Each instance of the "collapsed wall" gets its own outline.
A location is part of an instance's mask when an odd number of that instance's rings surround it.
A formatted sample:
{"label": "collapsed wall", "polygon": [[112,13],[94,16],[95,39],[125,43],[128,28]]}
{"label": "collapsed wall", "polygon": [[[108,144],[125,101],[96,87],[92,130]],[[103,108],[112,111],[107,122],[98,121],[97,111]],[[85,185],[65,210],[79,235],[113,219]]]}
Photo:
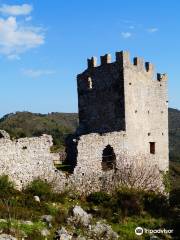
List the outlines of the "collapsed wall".
{"label": "collapsed wall", "polygon": [[[148,188],[147,184],[153,184],[155,188],[161,183],[158,172],[154,175],[154,167],[147,164],[147,160],[150,159],[143,156],[134,156],[131,160],[129,154],[125,152],[126,146],[126,136],[125,132],[115,132],[102,135],[95,133],[81,136],[80,138],[74,140],[77,150],[77,161],[74,167],[72,174],[68,174],[58,170],[54,165],[54,154],[50,153],[50,148],[53,144],[52,137],[44,134],[40,137],[22,138],[15,140],[11,140],[8,133],[0,129],[0,175],[8,175],[10,179],[15,183],[16,188],[20,190],[27,186],[32,181],[39,178],[53,184],[54,189],[60,192],[70,190],[86,195],[92,192],[104,190],[106,191],[110,191],[124,182],[131,184],[131,180],[135,182],[137,187]],[[126,175],[129,175],[130,171],[134,173],[130,179],[126,179]],[[150,179],[142,179],[147,177],[146,174],[152,174],[153,170],[153,174]],[[141,184],[145,182],[145,186]],[[134,165],[134,160],[137,163]]]}
{"label": "collapsed wall", "polygon": [[93,133],[74,137],[71,141],[73,145],[68,146],[70,151],[69,157],[72,157],[76,150],[75,162],[73,162],[74,169],[72,174],[69,179],[70,187],[74,186],[75,189],[82,194],[87,194],[91,192],[103,191],[110,192],[121,186],[140,188],[146,190],[151,190],[163,192],[164,190],[162,175],[160,173],[158,159],[155,155],[148,153],[145,154],[138,151],[129,152],[128,145],[128,137],[125,131],[113,132],[101,134],[97,133]]}
{"label": "collapsed wall", "polygon": [[50,182],[54,181],[57,186],[58,184],[59,190],[62,187],[66,178],[64,174],[58,171],[55,167],[53,163],[55,155],[50,152],[50,147],[54,144],[51,136],[45,134],[39,137],[26,138],[22,138],[15,140],[11,140],[8,133],[3,130],[0,130],[0,175],[8,175],[11,180],[13,180],[16,185],[16,187],[20,189],[24,187],[34,179],[40,178],[46,181]]}

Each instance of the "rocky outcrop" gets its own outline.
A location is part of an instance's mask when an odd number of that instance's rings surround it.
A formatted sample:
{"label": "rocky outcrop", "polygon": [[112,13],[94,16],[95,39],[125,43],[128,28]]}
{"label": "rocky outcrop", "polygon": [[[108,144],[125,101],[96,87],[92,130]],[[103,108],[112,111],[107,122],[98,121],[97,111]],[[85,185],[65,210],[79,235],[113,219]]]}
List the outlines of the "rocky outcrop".
{"label": "rocky outcrop", "polygon": [[55,240],[71,240],[72,239],[72,235],[69,234],[67,230],[63,227],[62,228],[56,231],[56,233]]}
{"label": "rocky outcrop", "polygon": [[119,235],[115,232],[113,231],[111,226],[107,224],[99,222],[96,223],[96,224],[92,226],[90,230],[90,234],[93,238],[94,239],[102,239],[111,240],[115,240],[119,238]]}
{"label": "rocky outcrop", "polygon": [[92,218],[92,215],[87,213],[87,212],[83,210],[80,206],[75,206],[73,209],[73,216],[68,219],[68,221],[76,225],[80,225],[84,227],[88,227],[91,222]]}
{"label": "rocky outcrop", "polygon": [[16,240],[18,239],[10,235],[6,234],[0,234],[0,240]]}

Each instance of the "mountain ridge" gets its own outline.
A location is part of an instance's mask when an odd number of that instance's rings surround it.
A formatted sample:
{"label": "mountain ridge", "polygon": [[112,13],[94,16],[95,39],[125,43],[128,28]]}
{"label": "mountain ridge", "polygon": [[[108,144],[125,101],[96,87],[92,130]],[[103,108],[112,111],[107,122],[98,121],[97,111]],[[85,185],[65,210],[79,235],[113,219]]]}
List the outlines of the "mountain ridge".
{"label": "mountain ridge", "polygon": [[[22,112],[18,112],[12,113],[7,114],[0,118],[0,129],[4,129],[10,134],[11,138],[29,137],[42,135],[44,133],[52,135],[54,140],[54,145],[61,146],[59,145],[64,145],[64,141],[67,135],[74,132],[78,125],[78,113],[67,113],[53,112],[45,114],[28,112],[26,111]],[[180,110],[172,108],[169,108],[169,137],[170,161],[176,161],[180,162]]]}

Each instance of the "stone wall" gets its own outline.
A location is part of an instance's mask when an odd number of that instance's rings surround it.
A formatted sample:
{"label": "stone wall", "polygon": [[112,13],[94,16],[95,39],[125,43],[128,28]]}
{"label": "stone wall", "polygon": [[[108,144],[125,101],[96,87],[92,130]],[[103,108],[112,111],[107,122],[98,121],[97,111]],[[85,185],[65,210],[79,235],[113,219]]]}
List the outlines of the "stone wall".
{"label": "stone wall", "polygon": [[150,143],[155,143],[155,150],[154,154],[152,154],[158,163],[158,166],[160,170],[164,171],[168,170],[169,160],[168,132],[168,105],[167,82],[167,74],[159,74],[155,75],[154,66],[149,63],[144,64],[144,60],[140,58],[134,58],[134,62],[135,63],[131,64],[129,55],[126,55],[126,60],[124,66],[124,78],[125,100],[125,109],[126,129],[126,133],[128,137],[128,150],[133,153],[136,152],[140,152],[144,154],[150,153]]}
{"label": "stone wall", "polygon": [[[126,170],[128,175],[131,170],[134,175],[132,173],[132,179],[133,181],[139,178],[139,174],[141,174],[141,180],[145,177],[148,179],[147,174],[151,175],[151,179],[147,181],[144,181],[144,186],[141,188],[146,188],[146,187],[151,189],[150,185],[151,185],[153,190],[157,190],[163,191],[162,180],[158,170],[159,168],[159,164],[158,160],[155,155],[148,153],[133,151],[135,152],[128,152],[129,144],[128,137],[125,131],[115,132],[101,134],[95,133],[83,135],[77,138],[74,138],[74,142],[76,142],[77,154],[77,162],[73,173],[69,179],[71,183],[77,191],[86,193],[89,192],[103,190],[110,191],[119,184],[121,184],[120,179],[115,182],[116,176],[118,180],[121,176],[117,176],[120,172]],[[102,165],[103,155],[103,151],[107,146],[111,146],[113,148],[115,156],[115,164],[113,168],[107,171],[104,171]],[[140,187],[141,183],[137,181],[137,187]],[[131,164],[131,169],[127,169],[128,164]],[[149,185],[148,181],[152,181]]]}
{"label": "stone wall", "polygon": [[66,178],[64,174],[58,171],[54,166],[53,162],[58,155],[50,154],[50,148],[53,144],[52,137],[48,135],[43,135],[40,137],[25,138],[21,138],[17,140],[11,140],[9,136],[6,132],[1,130],[1,134],[0,143],[0,175],[5,174],[9,176],[15,183],[18,189],[20,189],[25,186],[34,179],[39,178],[46,180],[50,182],[55,181],[55,185],[61,189],[63,185]]}
{"label": "stone wall", "polygon": [[[96,133],[84,135],[74,139],[74,143],[76,143],[77,153],[76,165],[72,174],[65,173],[56,169],[53,162],[55,159],[56,155],[50,153],[50,148],[52,145],[52,137],[48,135],[44,135],[40,137],[27,138],[23,138],[16,140],[10,140],[9,136],[5,131],[0,131],[1,135],[0,142],[0,175],[8,175],[11,180],[15,183],[16,188],[21,189],[27,186],[32,180],[39,178],[53,184],[54,189],[59,192],[70,190],[85,195],[92,192],[101,190],[110,191],[121,182],[118,180],[116,181],[118,170],[122,170],[129,160],[129,155],[125,155],[125,151],[127,154],[127,137],[125,132],[117,132],[101,134]],[[103,151],[109,144],[114,150],[116,161],[116,166],[107,171],[103,171],[102,166],[102,157]],[[135,155],[133,160],[138,158]]]}
{"label": "stone wall", "polygon": [[[102,132],[100,133],[116,131],[125,130],[124,92],[123,70],[121,65],[116,62],[110,64],[106,64],[106,61],[110,61],[109,56],[110,55],[106,55],[101,58],[101,66],[94,67],[90,64],[88,68],[81,74],[77,76],[78,95],[79,113],[79,132],[82,134],[96,132]],[[92,59],[90,63],[94,64]]]}

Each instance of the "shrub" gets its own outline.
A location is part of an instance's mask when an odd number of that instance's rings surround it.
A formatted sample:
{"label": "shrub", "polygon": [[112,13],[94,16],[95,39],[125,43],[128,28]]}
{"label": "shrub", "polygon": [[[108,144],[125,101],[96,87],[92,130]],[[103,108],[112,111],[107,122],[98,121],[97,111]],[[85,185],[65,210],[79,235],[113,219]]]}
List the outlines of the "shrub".
{"label": "shrub", "polygon": [[172,207],[179,207],[180,209],[180,188],[178,189],[173,189],[170,193],[170,203]]}
{"label": "shrub", "polygon": [[8,176],[4,175],[3,175],[1,176],[0,177],[0,198],[3,198],[8,196],[9,195],[13,194],[16,190],[14,188],[14,183],[9,180]]}
{"label": "shrub", "polygon": [[19,219],[28,220],[38,220],[41,215],[45,214],[49,214],[49,210],[46,204],[41,202],[42,203],[38,203],[32,200],[34,199],[29,196],[29,199],[27,196],[27,200],[25,199],[17,199],[13,197],[12,197],[8,199],[4,199],[0,200],[0,218],[8,219],[9,218]]}
{"label": "shrub", "polygon": [[119,188],[119,187],[123,187],[135,189],[140,189],[148,191],[158,191],[161,189],[162,185],[162,179],[158,167],[144,155],[139,154],[134,156],[129,156],[128,152],[122,152],[122,153],[116,156],[116,160],[121,163],[117,168],[112,177],[111,178],[111,186],[109,186],[109,179],[108,181],[109,176],[107,177],[103,177],[103,190],[106,190],[113,191]]}
{"label": "shrub", "polygon": [[65,224],[69,215],[69,214],[68,210],[60,209],[59,209],[56,214],[55,218],[55,222],[58,224]]}
{"label": "shrub", "polygon": [[139,191],[135,189],[131,189],[125,188],[126,189],[121,189],[119,190],[115,193],[116,205],[120,207],[121,208],[122,214],[125,218],[125,216],[134,215],[139,215],[142,213],[143,209],[143,199],[142,192]]}
{"label": "shrub", "polygon": [[169,193],[171,189],[170,175],[168,171],[164,172],[163,171],[162,175],[164,187],[166,189],[164,189],[166,193]]}
{"label": "shrub", "polygon": [[145,195],[144,196],[143,200],[144,204],[144,209],[153,215],[158,216],[162,216],[160,217],[166,216],[169,209],[169,207],[168,198],[166,196],[159,194],[157,194],[153,192],[147,192],[143,194]]}
{"label": "shrub", "polygon": [[88,203],[89,202],[93,202],[94,204],[98,205],[110,200],[110,198],[109,194],[108,194],[104,192],[93,192],[95,193],[91,193],[87,198]]}
{"label": "shrub", "polygon": [[32,181],[27,187],[25,190],[25,193],[29,193],[30,194],[39,196],[42,200],[46,200],[50,198],[52,193],[52,188],[51,184],[39,179],[35,179],[37,180]]}
{"label": "shrub", "polygon": [[60,193],[55,192],[51,194],[51,201],[54,202],[58,202],[62,204],[65,204],[66,200],[67,197],[68,199],[68,192],[64,192]]}

